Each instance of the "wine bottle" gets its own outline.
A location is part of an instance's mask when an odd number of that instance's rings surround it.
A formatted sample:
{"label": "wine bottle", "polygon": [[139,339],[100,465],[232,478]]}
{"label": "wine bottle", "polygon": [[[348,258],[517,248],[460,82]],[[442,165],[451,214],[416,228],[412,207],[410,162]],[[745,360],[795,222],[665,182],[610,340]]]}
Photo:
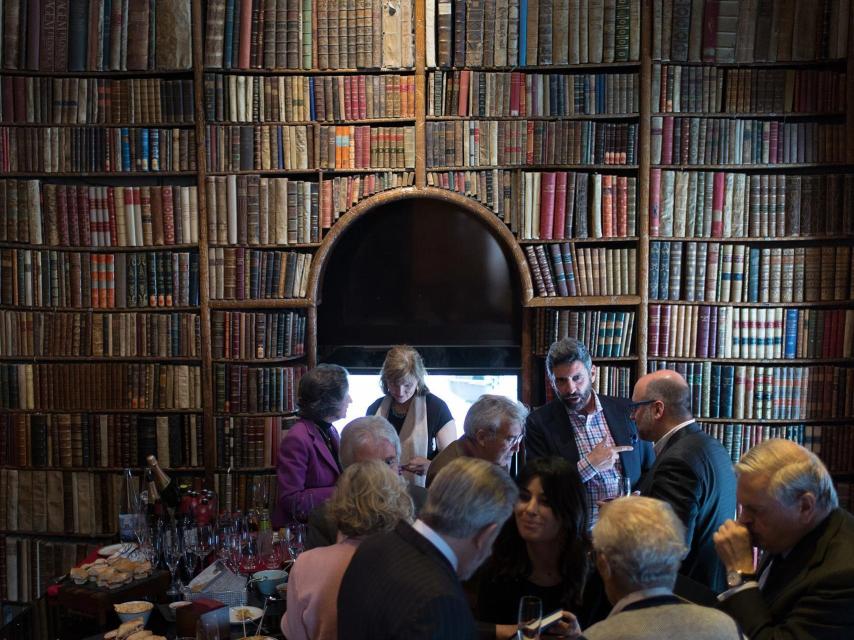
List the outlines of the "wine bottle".
{"label": "wine bottle", "polygon": [[121,487],[121,495],[119,507],[119,534],[121,542],[133,542],[135,539],[135,526],[139,513],[137,509],[137,501],[139,496],[134,485],[134,479],[130,467],[123,470],[123,477]]}
{"label": "wine bottle", "polygon": [[152,474],[161,499],[162,503],[172,509],[176,508],[179,501],[179,497],[176,484],[160,467],[155,455],[149,455],[146,459]]}
{"label": "wine bottle", "polygon": [[160,524],[165,521],[166,517],[165,509],[160,497],[159,491],[152,471],[149,467],[146,471],[147,496],[146,515],[148,522],[148,526],[152,528],[159,528]]}

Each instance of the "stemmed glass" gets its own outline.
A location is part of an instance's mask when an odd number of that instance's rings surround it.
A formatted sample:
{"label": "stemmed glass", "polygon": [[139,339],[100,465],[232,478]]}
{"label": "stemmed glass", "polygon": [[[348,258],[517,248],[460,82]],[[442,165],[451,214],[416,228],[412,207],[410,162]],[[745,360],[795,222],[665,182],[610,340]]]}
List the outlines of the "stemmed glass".
{"label": "stemmed glass", "polygon": [[164,529],[162,533],[161,546],[164,560],[171,573],[171,583],[166,595],[175,596],[180,594],[180,581],[176,581],[176,573],[181,559],[183,555],[183,551],[181,539],[176,529]]}
{"label": "stemmed glass", "polygon": [[[216,538],[213,528],[209,525],[202,525],[195,527],[191,527],[185,530],[184,534],[186,551],[197,558],[199,566],[199,573],[203,568],[204,559],[214,550]],[[197,562],[193,562],[194,568]]]}
{"label": "stemmed glass", "polygon": [[517,628],[519,637],[529,640],[538,640],[540,636],[540,629],[542,618],[542,602],[539,597],[531,596],[523,596],[520,600],[518,612],[518,624]]}
{"label": "stemmed glass", "polygon": [[305,536],[306,532],[305,525],[301,523],[296,523],[288,526],[285,530],[285,543],[291,560],[295,562],[297,558],[304,549],[305,545]]}

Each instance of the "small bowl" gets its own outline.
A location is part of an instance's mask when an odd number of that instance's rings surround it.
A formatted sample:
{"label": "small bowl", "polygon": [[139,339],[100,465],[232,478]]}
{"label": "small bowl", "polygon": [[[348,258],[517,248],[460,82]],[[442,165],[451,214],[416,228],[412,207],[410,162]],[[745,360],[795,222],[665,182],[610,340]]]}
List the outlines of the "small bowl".
{"label": "small bowl", "polygon": [[[116,612],[122,623],[128,622],[137,618],[143,618],[143,627],[147,624],[154,606],[153,603],[142,601],[131,601],[114,605]],[[124,609],[130,609],[129,611]]]}
{"label": "small bowl", "polygon": [[252,580],[256,585],[260,593],[265,596],[271,596],[276,592],[277,586],[286,582],[288,575],[286,570],[269,570],[259,571],[252,574]]}
{"label": "small bowl", "polygon": [[284,582],[276,586],[276,590],[278,597],[282,599],[282,600],[286,600],[287,596],[288,585],[287,581]]}

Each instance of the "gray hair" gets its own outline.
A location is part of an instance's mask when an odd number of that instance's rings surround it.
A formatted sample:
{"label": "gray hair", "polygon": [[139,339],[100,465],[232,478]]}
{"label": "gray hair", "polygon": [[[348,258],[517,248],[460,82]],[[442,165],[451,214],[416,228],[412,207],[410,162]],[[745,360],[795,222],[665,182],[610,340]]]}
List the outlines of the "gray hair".
{"label": "gray hair", "polygon": [[517,422],[523,425],[529,411],[520,403],[515,402],[503,396],[488,394],[484,394],[469,408],[464,421],[464,432],[466,436],[473,437],[479,429],[483,429],[495,434],[505,422]]}
{"label": "gray hair", "polygon": [[452,461],[439,472],[429,488],[426,502],[419,515],[420,519],[439,533],[457,538],[468,538],[488,525],[496,524],[500,527],[511,514],[518,495],[518,489],[508,473],[496,465],[477,458],[461,457]]}
{"label": "gray hair", "polygon": [[349,391],[347,372],[343,367],[333,364],[320,364],[301,376],[298,387],[298,397],[297,401],[300,415],[313,420],[324,420],[335,412],[338,406],[344,399]]}
{"label": "gray hair", "polygon": [[337,525],[338,530],[349,537],[358,537],[392,530],[400,520],[412,521],[414,511],[413,503],[404,481],[380,460],[371,460],[355,463],[347,467],[337,481],[335,491],[327,506],[327,514]]}
{"label": "gray hair", "polygon": [[343,468],[352,465],[356,457],[356,452],[364,445],[378,447],[381,441],[387,441],[393,445],[399,460],[401,452],[401,444],[398,434],[386,418],[377,415],[357,418],[348,423],[342,430],[339,451],[339,458]]}
{"label": "gray hair", "polygon": [[681,418],[686,419],[692,417],[691,406],[691,390],[684,378],[678,372],[672,371],[667,374],[651,378],[647,384],[646,393],[647,399],[660,400],[664,403],[666,410],[673,418]]}
{"label": "gray hair", "polygon": [[604,506],[600,512],[600,518],[592,530],[593,546],[596,551],[603,554],[608,565],[617,578],[635,590],[658,587],[673,588],[679,567],[687,552],[685,541],[685,528],[669,504],[653,498],[633,496],[616,499]]}
{"label": "gray hair", "polygon": [[816,455],[805,448],[791,441],[783,439],[768,439],[750,449],[735,466],[736,475],[747,474],[765,474],[769,476],[768,491],[773,497],[787,505],[793,505],[804,493],[811,493],[815,496],[817,506],[824,511],[828,511],[838,506],[838,496],[831,477],[826,467]]}
{"label": "gray hair", "polygon": [[554,367],[562,364],[571,363],[577,361],[581,362],[588,371],[592,371],[592,358],[586,346],[580,341],[571,337],[566,337],[554,342],[550,347],[546,359],[546,369],[551,378],[553,374]]}
{"label": "gray hair", "polygon": [[416,379],[416,395],[421,396],[426,395],[429,391],[426,382],[426,370],[421,356],[417,350],[407,345],[395,345],[387,353],[381,369],[380,385],[384,395],[389,393],[389,384],[399,383],[409,376]]}

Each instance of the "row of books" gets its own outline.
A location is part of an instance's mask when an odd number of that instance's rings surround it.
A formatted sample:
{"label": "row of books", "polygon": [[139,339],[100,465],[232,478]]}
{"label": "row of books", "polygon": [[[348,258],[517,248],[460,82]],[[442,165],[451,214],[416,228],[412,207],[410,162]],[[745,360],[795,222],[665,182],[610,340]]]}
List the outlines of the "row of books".
{"label": "row of books", "polygon": [[196,170],[196,151],[195,132],[192,128],[174,129],[138,127],[103,128],[57,127],[0,127],[0,171],[8,173],[110,173],[133,172],[192,172]]}
{"label": "row of books", "polygon": [[316,243],[320,241],[319,196],[319,184],[285,178],[269,178],[257,175],[232,175],[206,177],[208,238],[211,243],[250,245],[286,245],[300,243]]}
{"label": "row of books", "polygon": [[201,409],[201,367],[182,365],[127,363],[83,363],[65,364],[53,363],[49,364],[0,364],[0,407],[7,409],[50,411],[152,409]]}
{"label": "row of books", "polygon": [[415,77],[410,75],[283,76],[227,75],[209,73],[205,75],[205,116],[211,121],[254,122],[295,122],[356,120],[386,118],[415,118]]}
{"label": "row of books", "polygon": [[5,602],[22,602],[31,604],[29,620],[33,625],[30,629],[23,627],[21,631],[35,637],[43,637],[50,634],[50,624],[46,623],[49,616],[47,599],[42,597],[47,591],[48,586],[54,582],[57,576],[65,575],[73,567],[84,561],[97,547],[91,544],[76,542],[63,542],[26,537],[22,538],[2,535],[0,539],[0,597]]}
{"label": "row of books", "polygon": [[670,165],[674,164],[691,165],[725,164],[742,165],[816,163],[841,163],[846,161],[846,125],[817,122],[796,122],[665,116],[652,116],[650,143],[652,164]]}
{"label": "row of books", "polygon": [[160,186],[88,186],[84,184],[56,184],[38,180],[10,180],[0,180],[0,241],[70,247],[129,247],[182,245],[198,243],[198,213],[197,190],[195,186],[164,185]]}
{"label": "row of books", "polygon": [[107,414],[74,413],[70,414],[0,414],[0,464],[16,467],[114,469],[120,467],[145,467],[147,455],[156,455],[161,467],[168,468],[196,467],[203,464],[203,420],[201,415],[167,415]]}
{"label": "row of books", "polygon": [[637,182],[636,177],[575,172],[522,172],[519,188],[511,194],[511,204],[521,210],[515,216],[520,222],[518,234],[520,239],[550,240],[554,239],[631,237],[636,235]]}
{"label": "row of books", "polygon": [[651,105],[653,112],[678,113],[811,113],[844,114],[846,107],[846,73],[830,69],[722,68],[711,66],[664,65],[655,63],[652,68]]}
{"label": "row of books", "polygon": [[315,3],[287,0],[211,0],[208,4],[206,21],[205,66],[211,68],[240,69],[257,68],[322,69],[381,68],[412,67],[414,63],[414,6],[410,0],[402,0],[392,12],[379,0],[321,0]]}
{"label": "row of books", "polygon": [[634,349],[633,335],[635,322],[635,311],[579,311],[538,309],[535,316],[533,349],[536,354],[545,355],[552,343],[566,337],[576,338],[584,344],[593,358],[612,357],[621,357],[633,355]]}
{"label": "row of books", "polygon": [[633,123],[613,123],[590,121],[545,121],[507,120],[499,121],[480,120],[468,121],[426,122],[426,149],[428,166],[462,166],[590,164],[631,165],[636,163],[637,136],[638,126]]}
{"label": "row of books", "polygon": [[428,0],[427,5],[427,66],[513,66],[636,61],[640,58],[641,0],[578,0],[553,2],[549,0],[480,0],[473,2],[452,2],[448,0]]}
{"label": "row of books", "polygon": [[268,474],[244,473],[232,469],[225,473],[214,473],[214,487],[221,510],[232,512],[239,510],[245,513],[250,508],[258,509],[265,508],[272,509],[272,505],[276,505],[278,498],[278,485],[277,476],[272,468]]}
{"label": "row of books", "polygon": [[75,2],[71,0],[5,0],[3,9],[2,52],[2,67],[6,69],[24,69],[46,71],[156,70],[189,69],[192,61],[191,0],[155,0],[151,2],[112,2],[108,0],[93,0],[89,2]]}
{"label": "row of books", "polygon": [[0,80],[0,122],[9,123],[76,124],[120,124],[191,123],[195,120],[193,84],[191,79],[144,78],[123,78],[63,77],[3,76]]}
{"label": "row of books", "polygon": [[850,416],[854,407],[854,368],[826,366],[767,366],[714,364],[709,360],[694,362],[669,362],[665,360],[650,360],[647,364],[648,370],[673,369],[680,372],[686,380],[692,391],[692,414],[699,418],[729,418],[733,419],[786,420],[824,419]]}
{"label": "row of books", "polygon": [[751,174],[727,172],[671,171],[653,168],[650,172],[649,234],[653,237],[754,238],[854,235],[854,176],[847,174],[804,175],[800,174]]}
{"label": "row of books", "polygon": [[637,251],[635,247],[625,248],[585,247],[566,242],[546,245],[528,245],[524,247],[528,265],[531,272],[536,297],[625,295],[637,294],[636,270]]}
{"label": "row of books", "polygon": [[199,305],[198,268],[198,254],[187,252],[118,253],[114,254],[69,252],[52,250],[0,249],[0,304],[45,307],[75,307],[112,308],[194,306]]}
{"label": "row of books", "polygon": [[89,311],[60,313],[44,311],[24,311],[2,310],[0,314],[0,355],[11,357],[51,357],[60,356],[83,357],[201,357],[200,316],[195,313],[101,313]]}
{"label": "row of books", "polygon": [[208,171],[281,170],[306,170],[316,167],[314,131],[313,126],[239,125],[207,125],[206,130],[206,164]]}
{"label": "row of books", "polygon": [[415,147],[415,126],[390,126],[346,125],[344,126],[321,126],[319,132],[319,162],[321,168],[330,169],[397,168],[414,168],[416,152]]}
{"label": "row of books", "polygon": [[280,416],[272,417],[215,417],[217,466],[221,468],[243,469],[249,468],[276,467],[280,441],[283,436],[285,419]]}
{"label": "row of books", "polygon": [[639,74],[617,73],[595,73],[579,74],[557,73],[495,72],[464,69],[451,71],[436,70],[428,73],[427,98],[427,116],[528,117],[561,117],[577,115],[618,114],[637,114],[639,109]]}
{"label": "row of books", "polygon": [[[635,373],[634,367],[612,365],[596,363],[596,374],[592,382],[593,388],[596,392],[605,395],[621,397],[631,397],[634,385]],[[548,402],[554,399],[554,390],[550,381],[546,378],[543,385],[545,401]]]}
{"label": "row of books", "polygon": [[297,390],[300,379],[307,369],[304,365],[259,367],[255,366],[223,364],[214,364],[214,404],[216,412],[231,413],[253,413],[262,412],[273,413],[292,412],[296,410]]}
{"label": "row of books", "polygon": [[345,213],[363,199],[386,190],[415,185],[415,175],[413,171],[387,171],[385,172],[359,174],[348,176],[336,176],[321,181],[321,211],[320,220],[322,229],[327,229]]}
{"label": "row of books", "polygon": [[654,357],[781,359],[806,358],[854,358],[854,310],[833,310],[772,307],[745,307],[693,305],[673,305],[649,304],[649,327],[647,335],[648,355]]}
{"label": "row of books", "polygon": [[216,359],[238,359],[243,360],[298,357],[305,354],[305,347],[307,318],[304,311],[265,311],[253,312],[231,311],[213,311],[211,315],[211,333],[212,357]]}
{"label": "row of books", "polygon": [[209,297],[214,300],[237,300],[302,298],[306,296],[309,272],[311,267],[311,255],[307,253],[255,250],[242,247],[219,247],[208,250],[209,262]]}
{"label": "row of books", "polygon": [[828,0],[824,2],[801,2],[754,0],[731,1],[711,0],[653,0],[652,57],[658,60],[728,63],[795,61],[846,57],[848,49],[849,0]]}
{"label": "row of books", "polygon": [[756,247],[747,245],[710,242],[650,242],[649,293],[651,300],[680,300],[714,302],[781,302],[848,301],[854,294],[854,262],[851,260],[851,245],[831,245],[800,247]]}
{"label": "row of books", "polygon": [[735,464],[749,449],[763,441],[773,438],[778,438],[791,440],[805,447],[820,457],[831,473],[849,473],[853,471],[851,452],[854,445],[854,431],[847,425],[818,425],[806,424],[770,425],[731,423],[701,423],[705,432],[722,442]]}

